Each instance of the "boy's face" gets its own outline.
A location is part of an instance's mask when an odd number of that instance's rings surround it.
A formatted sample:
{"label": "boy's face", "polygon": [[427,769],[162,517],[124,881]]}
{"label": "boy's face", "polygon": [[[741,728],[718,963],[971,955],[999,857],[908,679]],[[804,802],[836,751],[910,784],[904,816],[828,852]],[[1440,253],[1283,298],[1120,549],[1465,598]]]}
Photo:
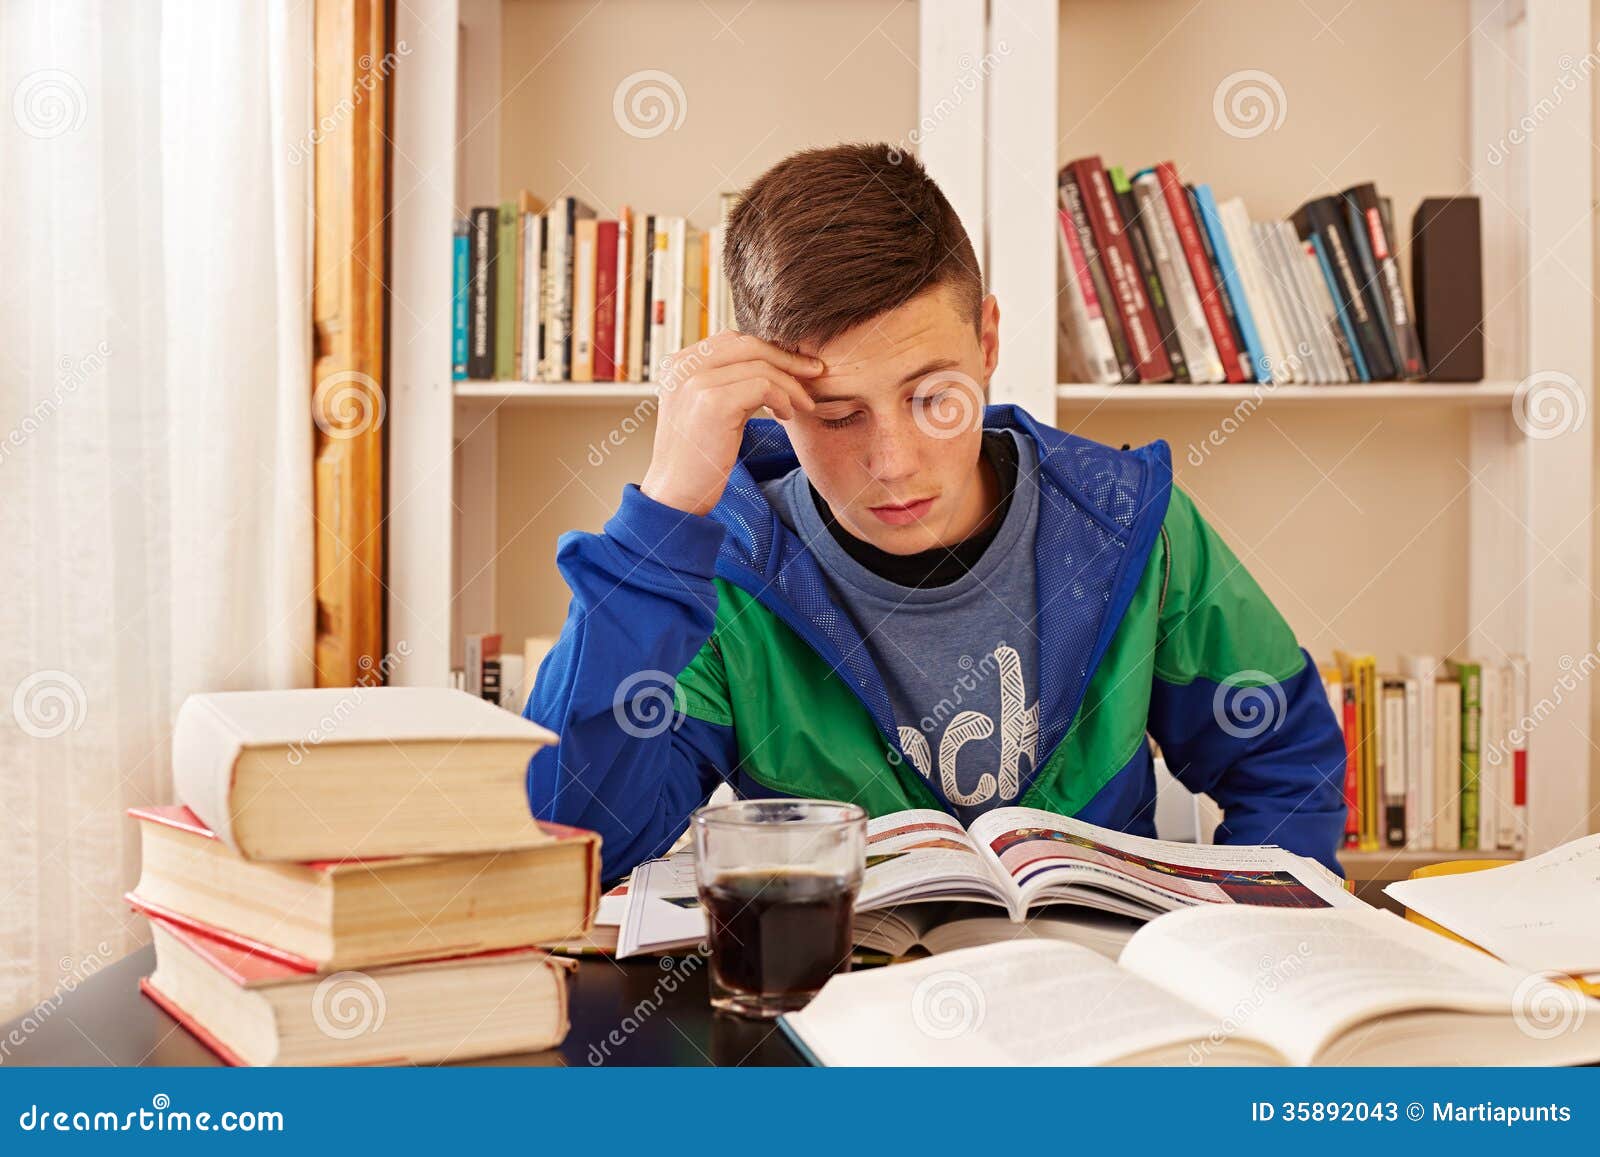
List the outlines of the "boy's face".
{"label": "boy's face", "polygon": [[980,469],[983,406],[998,357],[998,306],[992,294],[983,301],[981,332],[957,309],[949,288],[939,285],[895,309],[842,334],[823,346],[802,346],[798,352],[822,358],[826,373],[803,383],[817,404],[814,411],[783,422],[805,473],[848,533],[885,551],[903,555],[960,542],[985,524],[996,496],[987,471]]}

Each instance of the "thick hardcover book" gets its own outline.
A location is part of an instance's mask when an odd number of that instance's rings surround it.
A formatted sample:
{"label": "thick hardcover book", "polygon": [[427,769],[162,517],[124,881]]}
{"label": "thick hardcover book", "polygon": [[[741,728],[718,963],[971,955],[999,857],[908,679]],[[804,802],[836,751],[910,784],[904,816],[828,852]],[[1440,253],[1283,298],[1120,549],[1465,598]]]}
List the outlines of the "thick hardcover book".
{"label": "thick hardcover book", "polygon": [[453,276],[452,311],[452,375],[454,380],[464,380],[468,373],[468,333],[471,254],[470,221],[464,217],[456,221],[453,230],[452,268]]}
{"label": "thick hardcover book", "polygon": [[494,375],[497,380],[512,380],[518,376],[516,346],[519,317],[518,305],[519,261],[520,255],[519,218],[516,202],[506,202],[499,206],[497,229],[496,288],[494,360]]}
{"label": "thick hardcover book", "polygon": [[1141,380],[1150,384],[1172,380],[1173,372],[1128,239],[1125,234],[1111,183],[1098,156],[1075,160],[1069,164],[1084,195],[1088,220],[1106,269],[1114,300],[1128,337],[1129,346]]}
{"label": "thick hardcover book", "polygon": [[498,238],[498,208],[491,206],[474,208],[471,213],[471,265],[468,367],[468,376],[473,379],[486,380],[494,378],[495,369],[495,345]]}
{"label": "thick hardcover book", "polygon": [[1209,235],[1226,292],[1231,299],[1248,360],[1257,381],[1270,381],[1270,371],[1245,288],[1245,284],[1222,223],[1217,204],[1209,185],[1195,185],[1195,198],[1200,210],[1200,223]]}
{"label": "thick hardcover book", "polygon": [[1058,193],[1061,206],[1068,214],[1077,232],[1077,237],[1090,273],[1121,373],[1121,382],[1128,383],[1140,381],[1139,374],[1120,313],[1116,306],[1105,265],[1090,224],[1084,192],[1071,167],[1061,169],[1058,181]]}
{"label": "thick hardcover book", "polygon": [[1373,183],[1362,183],[1344,190],[1353,233],[1359,233],[1362,253],[1371,257],[1375,294],[1382,303],[1393,354],[1401,376],[1409,381],[1424,377],[1425,370],[1420,343],[1407,301],[1395,249],[1393,235],[1382,210],[1382,202]]}
{"label": "thick hardcover book", "polygon": [[220,840],[186,807],[149,807],[129,811],[141,823],[141,873],[135,890],[124,897],[137,910],[203,931],[255,953],[303,969],[336,970],[554,941],[585,933],[591,925],[599,893],[599,836],[554,824],[540,827],[538,845],[466,855],[384,857],[266,864],[245,860]]}
{"label": "thick hardcover book", "polygon": [[1476,197],[1428,198],[1419,205],[1412,222],[1412,278],[1418,328],[1429,380],[1449,382],[1481,381],[1485,371],[1483,326],[1484,314],[1480,204]]}
{"label": "thick hardcover book", "polygon": [[[1402,1066],[1480,1064],[1556,1065],[1600,1060],[1600,1007],[1573,992],[1528,983],[1532,967],[1497,948],[1501,960],[1367,905],[1326,909],[1261,909],[1202,904],[1161,915],[1133,934],[1114,962],[1084,944],[1028,938],[951,951],[894,966],[838,973],[804,1009],[783,1016],[779,1024],[812,1063],[832,1066],[1253,1065]],[[1560,1031],[1530,1031],[1534,1008],[1559,1008]],[[1499,897],[1459,906],[1485,915],[1506,910]],[[1454,879],[1493,883],[1508,868]],[[1421,880],[1390,886],[1395,890],[1445,884],[1445,880]],[[1569,901],[1557,909],[1559,924],[1580,906]],[[1541,989],[1535,1006],[1528,989]]]}
{"label": "thick hardcover book", "polygon": [[1393,380],[1396,370],[1383,331],[1383,322],[1371,311],[1367,294],[1363,291],[1360,271],[1347,228],[1341,198],[1323,197],[1305,203],[1295,211],[1292,220],[1300,237],[1320,237],[1334,276],[1334,283],[1341,306],[1347,313],[1361,351],[1366,372],[1370,380]]}
{"label": "thick hardcover book", "polygon": [[1184,383],[1192,380],[1176,327],[1171,306],[1156,263],[1149,234],[1158,227],[1155,222],[1145,220],[1136,201],[1130,184],[1122,168],[1114,167],[1107,170],[1124,234],[1128,240],[1155,319],[1156,327],[1169,360],[1174,381]]}
{"label": "thick hardcover book", "polygon": [[593,347],[593,381],[612,381],[616,379],[615,340],[618,304],[618,255],[619,221],[607,220],[598,223],[596,234],[596,272]]}
{"label": "thick hardcover book", "polygon": [[1227,381],[1237,383],[1246,380],[1240,349],[1227,313],[1226,291],[1219,285],[1186,190],[1171,162],[1162,162],[1154,167],[1168,210],[1171,215]]}
{"label": "thick hardcover book", "polygon": [[154,974],[140,981],[140,990],[229,1065],[418,1064],[545,1049],[558,1044],[568,1031],[566,985],[574,964],[529,947],[423,960],[373,969],[371,973],[326,974],[291,965],[211,935],[206,930],[150,916],[157,963]]}

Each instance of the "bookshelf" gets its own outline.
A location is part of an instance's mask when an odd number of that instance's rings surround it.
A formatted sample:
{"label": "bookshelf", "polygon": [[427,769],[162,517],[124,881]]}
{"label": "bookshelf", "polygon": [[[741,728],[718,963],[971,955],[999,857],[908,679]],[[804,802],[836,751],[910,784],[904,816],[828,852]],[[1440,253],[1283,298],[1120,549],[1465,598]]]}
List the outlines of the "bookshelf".
{"label": "bookshelf", "polygon": [[[1591,646],[1592,432],[1529,438],[1515,420],[1519,384],[1550,370],[1570,375],[1592,420],[1591,81],[1542,104],[1562,66],[1592,51],[1588,6],[1580,1],[1431,0],[1400,6],[1357,0],[1338,13],[1226,0],[1197,9],[1173,0],[878,0],[735,4],[633,1],[596,7],[570,0],[441,0],[397,9],[396,34],[410,49],[396,67],[392,239],[388,636],[411,647],[397,681],[444,683],[468,631],[501,630],[511,639],[559,631],[567,599],[552,560],[561,531],[597,528],[649,460],[650,385],[450,381],[450,221],[461,211],[528,187],[547,197],[572,192],[607,210],[628,202],[714,224],[716,193],[739,187],[791,150],[846,139],[915,139],[916,149],[964,219],[1001,307],[1002,355],[992,394],[1102,442],[1169,440],[1181,483],[1245,560],[1316,656],[1340,646],[1377,652],[1527,654],[1536,696]],[[1263,216],[1283,216],[1306,196],[1372,178],[1393,197],[1401,236],[1420,197],[1472,191],[1483,199],[1489,381],[1332,386],[1093,386],[1064,381],[1056,356],[1055,176],[1062,162],[1091,152],[1128,166],[1165,158]],[[1538,851],[1594,827],[1588,694],[1568,696],[1530,735],[1530,850]],[[1282,80],[1290,105],[1284,128],[1248,141],[1217,131],[1211,96],[1220,76],[1266,63]],[[647,141],[617,132],[611,98],[620,78],[645,68],[669,72],[688,94],[683,128]],[[1242,407],[1250,414],[1225,456],[1194,468],[1183,455]],[[1535,109],[1539,125],[1497,164],[1484,159]],[[625,421],[639,429],[587,462],[595,447]],[[1395,862],[1383,851],[1356,856],[1358,871]]]}

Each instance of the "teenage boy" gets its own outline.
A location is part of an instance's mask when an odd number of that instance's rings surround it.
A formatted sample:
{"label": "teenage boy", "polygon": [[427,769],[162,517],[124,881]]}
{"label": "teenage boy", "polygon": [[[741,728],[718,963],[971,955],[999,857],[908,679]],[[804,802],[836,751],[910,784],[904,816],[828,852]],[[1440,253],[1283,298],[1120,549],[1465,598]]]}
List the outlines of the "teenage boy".
{"label": "teenage boy", "polygon": [[999,356],[998,313],[959,219],[918,162],[884,145],[847,145],[791,155],[752,184],[728,223],[724,261],[739,326],[671,356],[662,377],[652,463],[600,534],[563,535],[556,561],[574,596],[560,641],[540,668],[525,714],[561,737],[530,762],[527,787],[535,815],[602,832],[607,879],[665,851],[721,781],[742,797],[793,795],[858,802],[872,817],[911,807],[939,808],[966,821],[995,806],[1030,805],[1124,831],[1154,835],[1153,736],[1177,780],[1223,808],[1218,842],[1278,844],[1338,870],[1345,746],[1316,669],[1283,618],[1173,480],[1165,442],[1123,452],[1055,429],[1014,406],[984,406]]}

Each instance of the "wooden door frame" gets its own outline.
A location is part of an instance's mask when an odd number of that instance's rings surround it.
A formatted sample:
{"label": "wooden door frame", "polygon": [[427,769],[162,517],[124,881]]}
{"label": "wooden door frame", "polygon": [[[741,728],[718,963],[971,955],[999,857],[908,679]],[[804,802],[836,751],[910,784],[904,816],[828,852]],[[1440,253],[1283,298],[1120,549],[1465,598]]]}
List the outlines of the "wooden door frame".
{"label": "wooden door frame", "polygon": [[315,556],[315,667],[318,687],[380,683],[390,665],[383,659],[386,549],[383,528],[386,478],[388,209],[390,184],[389,147],[395,53],[391,0],[314,0],[314,227],[312,292]]}

